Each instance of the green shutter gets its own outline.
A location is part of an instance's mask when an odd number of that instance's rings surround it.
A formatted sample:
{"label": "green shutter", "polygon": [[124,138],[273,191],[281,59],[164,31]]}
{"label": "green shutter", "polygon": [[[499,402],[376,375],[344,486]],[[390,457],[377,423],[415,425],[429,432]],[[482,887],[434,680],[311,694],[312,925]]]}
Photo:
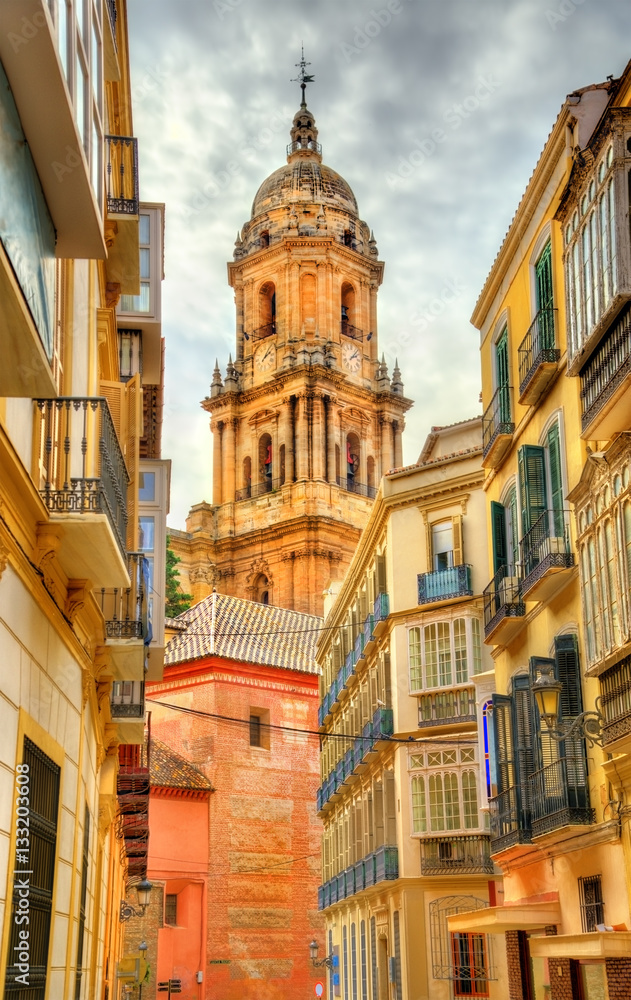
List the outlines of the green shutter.
{"label": "green shutter", "polygon": [[499,401],[499,419],[501,423],[509,423],[511,419],[510,404],[509,381],[508,336],[508,330],[505,326],[496,344],[496,370],[497,388],[500,392]]}
{"label": "green shutter", "polygon": [[494,576],[500,568],[507,565],[506,525],[505,514],[505,509],[502,504],[492,501],[491,504],[491,528],[493,551],[493,562]]}
{"label": "green shutter", "polygon": [[510,521],[510,529],[508,541],[509,549],[509,564],[512,573],[514,573],[516,565],[519,559],[518,526],[517,503],[517,492],[514,486],[509,494],[508,505]]}
{"label": "green shutter", "polygon": [[539,315],[539,345],[541,350],[553,349],[555,345],[553,308],[554,304],[552,272],[551,242],[549,240],[535,265],[536,283],[536,308]]}
{"label": "green shutter", "polygon": [[546,445],[548,453],[550,476],[550,505],[553,511],[554,532],[557,537],[562,537],[564,533],[563,502],[563,487],[561,471],[561,460],[559,430],[559,425],[555,422],[549,429],[546,440]]}
{"label": "green shutter", "polygon": [[495,794],[499,795],[515,785],[515,766],[514,761],[511,720],[512,710],[512,697],[493,693],[492,698],[493,711],[492,718],[493,740],[492,783],[496,788]]}
{"label": "green shutter", "polygon": [[582,713],[583,709],[578,642],[577,634],[571,633],[564,635],[557,636],[554,641],[557,678],[562,682],[563,686],[561,693],[561,716],[565,719],[574,718]]}
{"label": "green shutter", "polygon": [[513,676],[513,734],[516,777],[522,814],[521,821],[523,830],[530,827],[528,783],[528,779],[535,771],[535,756],[533,714],[533,699],[529,674]]}
{"label": "green shutter", "polygon": [[544,449],[540,446],[524,445],[518,451],[519,482],[520,492],[522,539],[533,526],[547,508],[547,498],[544,453]]}

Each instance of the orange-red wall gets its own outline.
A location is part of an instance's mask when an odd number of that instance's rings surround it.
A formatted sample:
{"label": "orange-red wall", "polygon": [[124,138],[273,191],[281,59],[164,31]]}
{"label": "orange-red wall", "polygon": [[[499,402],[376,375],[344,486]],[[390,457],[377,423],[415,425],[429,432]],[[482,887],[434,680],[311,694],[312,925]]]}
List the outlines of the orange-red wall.
{"label": "orange-red wall", "polygon": [[[209,802],[207,936],[204,983],[195,999],[230,1000],[291,1000],[314,995],[313,985],[322,975],[310,965],[308,945],[315,935],[324,954],[323,924],[317,910],[317,888],[320,883],[320,822],[316,817],[315,798],[319,782],[318,737],[272,729],[275,725],[302,730],[317,730],[318,680],[316,676],[210,658],[183,666],[166,668],[164,682],[147,685],[152,734],[172,747],[204,772],[214,786]],[[270,711],[270,750],[251,747],[248,720],[253,709]],[[151,826],[151,853],[172,850],[169,845],[177,830],[159,840]],[[156,705],[155,700],[191,708],[209,715],[190,716]],[[243,722],[230,722],[209,716],[226,716]]]}

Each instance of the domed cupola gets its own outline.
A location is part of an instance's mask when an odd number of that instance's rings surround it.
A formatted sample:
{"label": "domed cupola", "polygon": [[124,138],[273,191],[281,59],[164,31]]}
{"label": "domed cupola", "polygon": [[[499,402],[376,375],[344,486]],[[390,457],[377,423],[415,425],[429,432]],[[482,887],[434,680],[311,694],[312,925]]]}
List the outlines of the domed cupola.
{"label": "domed cupola", "polygon": [[293,119],[293,125],[290,133],[291,141],[287,148],[287,157],[289,164],[300,158],[307,158],[322,162],[322,147],[317,141],[318,132],[313,116],[304,102]]}

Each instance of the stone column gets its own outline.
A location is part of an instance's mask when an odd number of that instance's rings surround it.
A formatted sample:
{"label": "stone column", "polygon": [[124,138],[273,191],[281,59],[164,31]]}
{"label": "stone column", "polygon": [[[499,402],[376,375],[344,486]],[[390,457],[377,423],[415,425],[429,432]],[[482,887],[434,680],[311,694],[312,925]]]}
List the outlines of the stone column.
{"label": "stone column", "polygon": [[369,356],[372,361],[376,361],[378,357],[377,316],[377,282],[371,282],[369,291],[370,297],[369,322],[370,326],[367,334],[372,332],[373,335],[369,344]]}
{"label": "stone column", "polygon": [[403,467],[402,439],[403,422],[402,420],[394,422],[394,461],[395,467],[399,468]]}
{"label": "stone column", "polygon": [[324,401],[321,393],[315,392],[313,399],[312,444],[312,475],[313,479],[323,480],[325,477],[325,450],[326,446],[324,414]]}
{"label": "stone column", "polygon": [[223,424],[218,421],[213,421],[211,427],[213,434],[213,505],[219,505],[222,503],[222,440]]}
{"label": "stone column", "polygon": [[299,338],[301,333],[301,310],[299,280],[299,274],[300,268],[298,262],[292,262],[289,269],[289,299],[287,304],[288,314],[288,323],[287,340]]}
{"label": "stone column", "polygon": [[245,345],[243,336],[244,324],[244,301],[243,286],[242,282],[237,282],[235,285],[236,324],[237,355],[237,359],[241,360],[244,356],[245,352]]}
{"label": "stone column", "polygon": [[383,414],[379,416],[381,431],[381,476],[383,476],[389,469],[393,467],[393,459],[391,441],[391,421]]}
{"label": "stone column", "polygon": [[225,476],[225,490],[224,501],[229,502],[234,501],[235,497],[236,467],[236,432],[237,422],[236,418],[231,417],[226,421],[225,430],[226,439],[224,472]]}
{"label": "stone column", "polygon": [[336,483],[335,453],[336,437],[336,424],[335,403],[333,398],[329,397],[326,403],[326,409],[325,413],[326,419],[327,466],[327,478],[329,483]]}
{"label": "stone column", "polygon": [[285,482],[290,483],[294,482],[295,478],[294,459],[294,435],[293,410],[291,397],[284,397],[283,402],[284,425],[283,442],[285,446]]}
{"label": "stone column", "polygon": [[296,479],[308,479],[309,475],[309,437],[308,414],[309,400],[306,394],[301,394],[297,400],[297,425],[296,442],[295,446],[296,450]]}

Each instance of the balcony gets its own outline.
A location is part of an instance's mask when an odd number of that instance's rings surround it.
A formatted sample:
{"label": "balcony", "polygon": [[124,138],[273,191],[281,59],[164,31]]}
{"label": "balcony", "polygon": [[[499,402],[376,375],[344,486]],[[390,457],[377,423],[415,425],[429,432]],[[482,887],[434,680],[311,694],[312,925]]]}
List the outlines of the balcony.
{"label": "balcony", "polygon": [[437,875],[447,875],[494,874],[494,865],[490,855],[490,837],[483,835],[459,835],[423,838],[420,843],[421,857],[421,874],[426,876]]}
{"label": "balcony", "polygon": [[262,482],[253,484],[235,491],[235,502],[241,501],[258,497],[268,493],[276,492],[283,484],[280,478],[276,479],[267,479]]}
{"label": "balcony", "polygon": [[340,331],[343,336],[359,341],[363,341],[363,331],[353,325],[347,320],[343,319],[341,322]]}
{"label": "balcony", "polygon": [[[57,236],[54,252],[58,258],[105,259],[106,253],[101,214],[75,119],[75,113],[59,55],[56,30],[50,14],[50,5],[43,0],[21,0],[0,3],[0,63],[8,80],[26,142],[31,154]],[[10,148],[9,129],[3,130],[3,154]]]}
{"label": "balcony", "polygon": [[516,845],[531,844],[532,836],[529,812],[522,805],[522,798],[521,789],[516,786],[510,788],[489,800],[489,804],[491,835],[490,845],[492,854],[498,854]]}
{"label": "balcony", "polygon": [[356,666],[365,659],[364,649],[365,643],[364,633],[362,628],[357,635],[354,645],[354,653]]}
{"label": "balcony", "polygon": [[588,776],[585,756],[579,753],[561,758],[530,776],[528,780],[532,827],[532,836],[537,837],[571,825],[588,825],[595,822],[595,811],[589,807]]}
{"label": "balcony", "polygon": [[109,219],[137,220],[139,212],[138,145],[137,138],[126,136],[106,135],[106,181],[107,213]]}
{"label": "balcony", "polygon": [[521,630],[525,616],[525,606],[520,594],[519,577],[512,575],[508,575],[507,567],[501,567],[483,593],[485,642],[489,644],[506,645]]}
{"label": "balcony", "polygon": [[117,835],[124,843],[128,866],[128,877],[141,877],[146,876],[148,840],[148,816],[150,783],[147,756],[144,747],[120,745],[119,750],[119,772],[117,780],[117,792],[119,815]]}
{"label": "balcony", "polygon": [[518,350],[519,364],[520,393],[519,402],[524,405],[536,405],[546,392],[557,372],[560,350],[555,346],[557,342],[556,334],[557,310],[549,307],[538,312]]}
{"label": "balcony", "polygon": [[293,141],[287,145],[286,151],[288,156],[294,152],[301,151],[315,152],[321,155],[322,151],[322,146],[317,141],[310,139],[306,139],[301,141]]}
{"label": "balcony", "polygon": [[511,398],[512,386],[500,386],[496,391],[489,406],[483,416],[483,454],[482,465],[486,468],[498,468],[511,445],[515,425],[511,418]]}
{"label": "balcony", "polygon": [[601,697],[601,709],[605,719],[603,727],[603,744],[608,753],[631,753],[631,656],[627,656],[623,660],[606,671],[599,678]]}
{"label": "balcony", "polygon": [[246,339],[249,339],[253,342],[260,341],[276,334],[276,325],[274,321],[263,325],[250,333],[246,335]]}
{"label": "balcony", "polygon": [[336,479],[337,486],[349,492],[372,499],[376,496],[377,491],[377,487],[371,486],[357,482],[352,476],[345,477],[337,476]]}
{"label": "balcony", "polygon": [[443,691],[422,695],[419,700],[419,707],[418,728],[434,728],[466,723],[474,723],[476,719],[475,689],[474,687],[452,691]]}
{"label": "balcony", "polygon": [[130,586],[125,549],[126,542],[128,473],[107,403],[104,398],[59,397],[35,400],[34,427],[36,466],[34,479],[53,523],[63,526],[64,532],[59,553],[60,563],[68,578],[89,580],[94,584],[109,588]]}
{"label": "balcony", "polygon": [[141,744],[144,739],[144,718],[145,710],[144,681],[114,681],[110,702],[112,721],[115,725],[117,730],[117,736],[121,743],[134,744]]}
{"label": "balcony", "polygon": [[130,553],[128,559],[129,574],[132,585],[125,588],[102,588],[96,596],[105,621],[107,641],[107,647],[110,652],[113,675],[117,680],[143,680],[145,672],[145,640],[148,628],[148,610],[146,576],[147,570],[147,561],[141,553]]}
{"label": "balcony", "polygon": [[320,887],[318,893],[318,908],[321,910],[383,881],[395,880],[399,877],[398,850],[397,846],[382,846],[358,862],[353,864]]}
{"label": "balcony", "polygon": [[418,601],[419,605],[445,601],[469,596],[473,594],[471,582],[471,566],[465,564],[418,575]]}
{"label": "balcony", "polygon": [[569,512],[559,509],[552,509],[544,511],[520,542],[522,572],[521,595],[529,601],[547,602],[565,585],[571,576],[574,563],[574,557],[571,551],[569,533]]}
{"label": "balcony", "polygon": [[387,619],[389,614],[389,594],[382,592],[377,595],[374,604],[374,615],[373,634],[377,637],[385,632]]}
{"label": "balcony", "polygon": [[366,763],[377,755],[378,749],[377,744],[388,739],[394,733],[392,709],[378,708],[375,712],[371,721],[367,722],[362,729],[362,734],[353,740],[353,746],[346,751],[323,782],[317,792],[317,801],[318,811],[322,810],[332,798],[340,792],[351,776],[359,774],[364,768]]}
{"label": "balcony", "polygon": [[581,372],[582,428],[582,437],[591,440],[608,440],[616,433],[631,427],[631,309],[628,306]]}

